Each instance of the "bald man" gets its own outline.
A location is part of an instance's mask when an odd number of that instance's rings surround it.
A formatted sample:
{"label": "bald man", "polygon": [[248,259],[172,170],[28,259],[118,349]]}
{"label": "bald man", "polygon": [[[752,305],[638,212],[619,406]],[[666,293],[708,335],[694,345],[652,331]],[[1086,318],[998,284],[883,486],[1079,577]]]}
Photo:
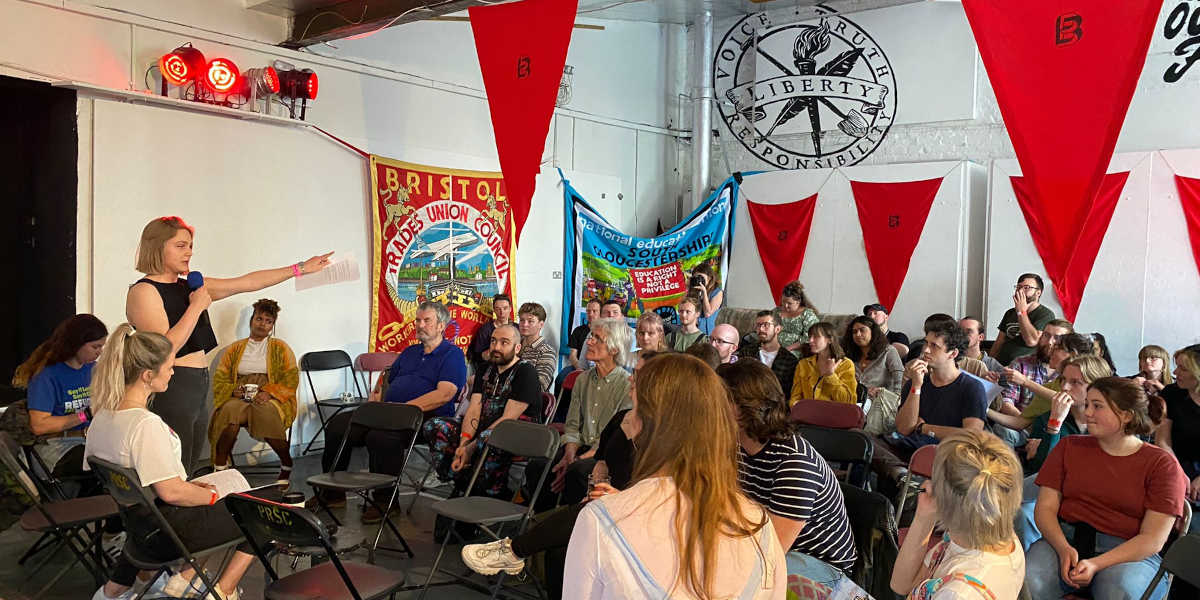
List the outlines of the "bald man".
{"label": "bald man", "polygon": [[722,363],[731,363],[736,362],[737,358],[736,352],[738,348],[740,339],[740,335],[738,331],[734,326],[727,324],[720,324],[714,327],[709,339],[710,343],[718,352]]}

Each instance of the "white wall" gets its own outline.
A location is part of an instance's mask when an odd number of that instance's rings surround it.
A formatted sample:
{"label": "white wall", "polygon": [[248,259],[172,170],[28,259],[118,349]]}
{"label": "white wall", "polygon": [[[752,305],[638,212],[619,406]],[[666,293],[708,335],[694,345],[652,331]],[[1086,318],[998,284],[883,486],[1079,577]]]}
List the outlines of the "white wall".
{"label": "white wall", "polygon": [[835,170],[794,170],[766,172],[746,177],[741,187],[727,292],[729,306],[773,308],[779,300],[772,297],[760,261],[745,201],[772,204],[792,202],[819,193],[800,277],[807,294],[822,312],[834,314],[859,314],[865,304],[877,301],[849,180],[876,182],[923,180],[944,176],[925,225],[922,236],[913,253],[907,277],[892,308],[891,328],[910,334],[921,331],[925,316],[932,312],[964,313],[978,291],[970,289],[969,281],[983,278],[972,266],[982,264],[982,257],[973,256],[968,234],[973,211],[982,212],[981,195],[971,193],[973,178],[982,177],[983,167],[961,161],[902,165],[853,167]]}
{"label": "white wall", "polygon": [[[123,320],[124,289],[139,276],[132,270],[132,251],[142,226],[155,215],[180,214],[197,227],[195,267],[211,276],[235,275],[257,268],[282,266],[327,249],[354,253],[363,264],[363,281],[295,294],[291,283],[217,303],[210,311],[222,346],[247,334],[247,307],[256,298],[270,295],[283,304],[279,334],[298,352],[341,347],[353,355],[366,349],[369,315],[369,239],[366,165],[361,158],[311,130],[117,101],[83,93],[79,102],[79,221],[78,310],[95,312],[111,326]],[[289,51],[252,41],[270,36],[276,22],[250,10],[240,20],[225,0],[206,16],[197,14],[204,3],[186,2],[177,6],[134,0],[115,0],[119,12],[69,0],[52,3],[0,0],[0,74],[50,81],[73,80],[120,90],[145,90],[145,69],[178,44],[190,40],[208,56],[228,56],[244,70],[280,58],[318,72],[321,84],[318,98],[309,108],[307,120],[368,151],[411,162],[466,169],[500,170],[470,29],[467,23],[439,22],[393,28],[366,39],[322,48],[329,56]],[[576,66],[573,105],[557,111],[547,138],[545,165],[581,173],[576,181],[596,197],[603,193],[610,203],[607,213],[633,233],[653,233],[656,219],[673,225],[680,186],[676,117],[684,33],[679,26],[591,21],[604,29],[576,29],[568,61]],[[516,259],[518,299],[544,302],[551,313],[549,339],[555,339],[560,299],[561,244],[562,200],[553,178],[543,175]],[[341,391],[338,379],[318,378],[318,395]],[[169,21],[200,23],[223,34],[175,25]],[[618,66],[635,63],[642,69],[633,75]],[[313,427],[307,422],[295,436],[301,440]],[[301,404],[311,396],[302,386]]]}

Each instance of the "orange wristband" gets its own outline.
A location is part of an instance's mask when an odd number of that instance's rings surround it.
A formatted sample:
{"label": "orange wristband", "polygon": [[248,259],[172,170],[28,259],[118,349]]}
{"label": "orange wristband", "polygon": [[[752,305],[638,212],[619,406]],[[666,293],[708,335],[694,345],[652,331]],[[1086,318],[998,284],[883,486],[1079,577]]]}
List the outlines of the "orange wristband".
{"label": "orange wristband", "polygon": [[211,496],[209,504],[210,506],[215,505],[219,498],[218,497],[218,493],[214,490],[210,490],[211,492]]}

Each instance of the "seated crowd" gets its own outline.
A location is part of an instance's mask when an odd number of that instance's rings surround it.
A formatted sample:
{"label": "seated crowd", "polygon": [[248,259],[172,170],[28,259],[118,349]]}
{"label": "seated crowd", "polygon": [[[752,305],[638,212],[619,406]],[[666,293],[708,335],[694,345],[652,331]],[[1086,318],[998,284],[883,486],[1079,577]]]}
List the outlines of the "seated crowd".
{"label": "seated crowd", "polygon": [[[518,307],[503,293],[491,298],[492,319],[478,330],[465,353],[444,337],[450,314],[439,302],[423,301],[415,311],[416,344],[400,352],[367,401],[416,405],[425,416],[417,442],[428,445],[432,467],[420,486],[525,501],[542,514],[530,526],[496,542],[463,546],[463,561],[479,574],[520,573],[539,552],[553,598],[742,598],[829,597],[859,575],[872,541],[857,539],[844,470],[832,468],[791,419],[791,407],[814,400],[859,407],[873,446],[873,461],[865,478],[889,500],[909,496],[908,527],[889,568],[891,591],[912,598],[1016,598],[1023,589],[1035,600],[1086,590],[1095,600],[1141,597],[1161,563],[1165,547],[1200,501],[1200,344],[1173,353],[1152,344],[1139,351],[1139,373],[1118,378],[1103,336],[1081,334],[1039,302],[1045,285],[1037,274],[1022,274],[990,346],[981,319],[933,313],[914,338],[889,328],[889,308],[871,303],[841,328],[822,318],[797,281],[784,286],[777,308],[756,312],[751,332],[717,319],[724,296],[711,269],[695,273],[696,288],[675,306],[678,325],[647,311],[631,326],[616,301],[588,300],[585,323],[570,332],[564,370],[557,373],[560,353],[542,335],[548,310],[535,302]],[[168,338],[123,324],[112,334],[91,314],[71,317],[18,369],[14,384],[28,388],[28,423],[46,472],[81,476],[91,456],[132,468],[157,493],[169,521],[187,543],[209,544],[241,537],[214,488],[191,480],[173,430],[145,406],[168,387],[175,349]],[[272,336],[281,307],[265,298],[254,303],[249,337],[232,343],[214,364],[209,439],[214,470],[229,469],[240,429],[271,446],[281,459],[280,484],[290,484],[290,429],[297,413],[298,366],[290,346]],[[345,410],[326,423],[322,470],[346,470],[352,447],[367,447],[370,471],[399,476],[412,435],[367,428]],[[494,427],[506,420],[560,423],[561,444],[552,460],[489,451],[472,488],[468,483]],[[232,598],[254,556],[242,545],[216,581],[219,598]],[[137,570],[123,560],[95,599],[131,597]],[[905,476],[913,453],[936,444],[931,478],[912,485]],[[170,552],[152,532],[139,530],[126,519],[127,533],[151,554]],[[193,574],[185,569],[162,584],[164,595],[183,598]],[[363,506],[362,522],[378,523],[393,504],[379,496]],[[346,505],[345,493],[317,488],[309,507]],[[509,476],[517,459],[523,464],[525,487]],[[1159,600],[1168,593],[1165,580],[1148,597]],[[545,472],[546,484],[536,497],[532,485]],[[72,493],[102,493],[86,484]]]}

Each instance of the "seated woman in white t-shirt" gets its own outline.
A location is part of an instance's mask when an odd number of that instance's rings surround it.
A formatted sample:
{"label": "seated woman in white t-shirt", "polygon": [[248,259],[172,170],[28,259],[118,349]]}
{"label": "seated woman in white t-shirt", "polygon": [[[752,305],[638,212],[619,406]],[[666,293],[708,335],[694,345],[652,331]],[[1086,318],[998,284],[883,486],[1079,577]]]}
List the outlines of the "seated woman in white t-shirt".
{"label": "seated woman in white t-shirt", "polygon": [[[950,436],[938,445],[931,479],[923,484],[914,517],[892,571],[891,589],[911,600],[949,600],[989,598],[996,600],[1016,600],[1025,578],[1025,559],[1022,547],[1015,534],[1013,523],[1022,498],[1022,468],[1011,447],[990,432],[963,431]],[[945,531],[941,541],[927,550],[935,524],[939,522]]]}
{"label": "seated woman in white t-shirt", "polygon": [[[160,509],[180,538],[190,548],[205,548],[241,538],[241,533],[211,484],[187,482],[187,472],[182,464],[180,440],[159,416],[146,409],[151,394],[165,392],[173,373],[172,343],[162,334],[135,331],[129,323],[123,323],[109,338],[93,372],[91,404],[94,414],[85,449],[85,458],[94,457],[134,469],[143,485],[151,486],[161,503]],[[129,538],[147,556],[165,561],[179,557],[171,542],[157,530],[151,519],[130,515],[123,515]],[[237,584],[254,559],[250,546],[242,544],[217,581],[217,595],[223,600],[238,598]],[[122,558],[118,562],[109,581],[94,594],[93,600],[132,598],[137,569]],[[195,573],[189,568],[172,576],[163,592],[169,596],[183,598]]]}
{"label": "seated woman in white t-shirt", "polygon": [[747,498],[738,488],[735,460],[737,433],[725,386],[708,365],[689,355],[673,353],[650,358],[637,372],[631,409],[623,426],[638,450],[631,487],[589,502],[578,516],[568,545],[562,597],[581,600],[640,598],[736,598],[744,600],[782,600],[786,594],[786,566],[781,548],[767,512]]}

